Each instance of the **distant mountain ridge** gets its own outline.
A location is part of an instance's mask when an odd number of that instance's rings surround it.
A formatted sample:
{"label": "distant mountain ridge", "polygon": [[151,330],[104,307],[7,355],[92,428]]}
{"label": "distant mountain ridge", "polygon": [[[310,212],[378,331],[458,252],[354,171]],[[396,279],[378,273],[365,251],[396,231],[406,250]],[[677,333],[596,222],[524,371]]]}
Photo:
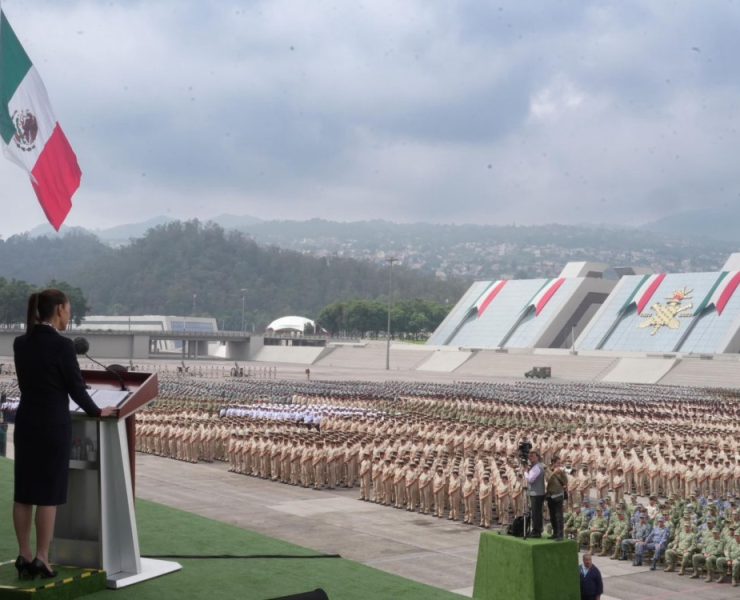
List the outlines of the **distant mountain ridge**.
{"label": "distant mountain ridge", "polygon": [[[60,232],[56,232],[49,224],[43,224],[35,227],[28,232],[29,237],[62,237],[72,232],[80,231],[92,233],[104,243],[114,246],[124,245],[135,239],[143,237],[149,230],[179,220],[174,218],[161,215],[143,221],[115,226],[109,228],[95,229],[90,230],[82,227],[64,227]],[[262,222],[259,218],[247,215],[240,215],[222,214],[208,220],[226,229],[236,229]]]}
{"label": "distant mountain ridge", "polygon": [[740,246],[740,201],[735,205],[712,210],[698,209],[684,211],[653,221],[642,226],[642,229],[661,233],[669,235],[697,237],[722,241],[734,242]]}
{"label": "distant mountain ridge", "polygon": [[[691,223],[711,222],[711,218],[702,214],[656,223],[650,226],[632,228],[612,226],[570,225],[542,225],[538,226],[404,223],[394,223],[382,220],[339,222],[320,219],[301,221],[265,221],[252,216],[220,215],[209,221],[229,230],[241,232],[263,246],[273,246],[319,257],[351,258],[383,266],[389,256],[398,258],[404,266],[431,274],[438,278],[499,279],[557,276],[566,263],[572,261],[595,261],[614,266],[635,266],[659,271],[678,272],[717,270],[731,253],[740,250],[738,238],[730,235],[733,228],[731,215],[724,215],[728,237],[726,241],[699,234],[700,226],[690,227]],[[109,247],[120,247],[142,237],[153,228],[173,223],[169,217],[157,217],[146,221],[93,232],[66,228],[67,233],[93,234]],[[47,227],[34,230],[36,235],[60,236]]]}

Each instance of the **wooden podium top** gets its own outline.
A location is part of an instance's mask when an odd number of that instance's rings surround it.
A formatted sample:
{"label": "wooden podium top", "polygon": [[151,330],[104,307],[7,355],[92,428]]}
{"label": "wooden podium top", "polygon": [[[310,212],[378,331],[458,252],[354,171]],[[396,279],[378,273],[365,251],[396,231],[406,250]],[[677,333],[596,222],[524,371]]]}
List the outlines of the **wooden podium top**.
{"label": "wooden podium top", "polygon": [[[130,416],[156,398],[158,391],[158,378],[156,373],[126,372],[120,372],[119,375],[130,394],[119,408],[119,420]],[[121,389],[121,382],[116,374],[102,370],[82,370],[81,372],[84,380],[89,386],[96,389],[113,391]]]}

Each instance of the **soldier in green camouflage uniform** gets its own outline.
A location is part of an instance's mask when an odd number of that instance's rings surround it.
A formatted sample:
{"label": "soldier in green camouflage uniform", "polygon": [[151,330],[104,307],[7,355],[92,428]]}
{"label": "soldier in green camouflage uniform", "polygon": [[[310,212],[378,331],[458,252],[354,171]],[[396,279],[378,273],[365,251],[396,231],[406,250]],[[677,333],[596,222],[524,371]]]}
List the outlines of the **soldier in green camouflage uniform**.
{"label": "soldier in green camouflage uniform", "polygon": [[705,538],[700,547],[700,551],[692,557],[693,571],[691,578],[699,578],[703,569],[707,568],[706,582],[711,582],[713,572],[716,567],[716,559],[723,555],[725,545],[725,541],[720,536],[720,530],[716,528],[711,531],[711,535]]}
{"label": "soldier in green camouflage uniform", "polygon": [[716,559],[717,578],[715,581],[720,584],[724,581],[724,577],[727,567],[729,561],[732,561],[732,586],[737,587],[740,581],[740,529],[734,530],[734,538],[725,545],[724,555]]}
{"label": "soldier in green camouflage uniform", "polygon": [[599,556],[607,556],[610,550],[614,547],[614,551],[610,558],[614,560],[618,558],[621,546],[621,542],[629,536],[630,523],[626,518],[624,513],[620,511],[617,514],[616,518],[611,521],[609,527],[602,540],[602,551]]}
{"label": "soldier in green camouflage uniform", "polygon": [[686,522],[682,531],[678,533],[674,541],[670,544],[665,556],[667,565],[664,572],[673,572],[675,569],[675,563],[679,558],[681,561],[679,575],[684,575],[686,566],[692,563],[692,558],[696,544],[696,534],[692,531],[692,527],[690,523]]}
{"label": "soldier in green camouflage uniform", "polygon": [[[590,522],[588,531],[589,553],[593,553],[597,545],[600,545],[602,539],[608,527],[608,521],[606,517],[604,517],[602,508],[598,508],[594,517]],[[579,538],[579,544],[580,542],[580,536]]]}
{"label": "soldier in green camouflage uniform", "polygon": [[564,533],[565,537],[569,537],[571,535],[577,535],[578,531],[584,527],[583,521],[587,519],[585,513],[576,510],[569,513],[564,524]]}

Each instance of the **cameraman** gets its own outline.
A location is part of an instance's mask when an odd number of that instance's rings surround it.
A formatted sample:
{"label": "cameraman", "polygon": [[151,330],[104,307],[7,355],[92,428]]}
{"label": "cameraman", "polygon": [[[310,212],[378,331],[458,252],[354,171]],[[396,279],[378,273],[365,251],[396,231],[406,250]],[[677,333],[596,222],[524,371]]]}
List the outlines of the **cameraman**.
{"label": "cameraman", "polygon": [[531,538],[540,538],[542,533],[543,525],[543,508],[545,497],[545,466],[541,461],[540,455],[538,451],[531,449],[528,455],[529,462],[531,467],[525,474],[528,484],[528,494],[530,498],[532,522]]}
{"label": "cameraman", "polygon": [[551,472],[548,477],[546,488],[546,497],[548,506],[548,510],[553,531],[552,538],[558,541],[562,541],[564,536],[563,529],[563,507],[568,485],[568,480],[567,475],[560,464],[560,460],[558,456],[553,456],[551,463]]}

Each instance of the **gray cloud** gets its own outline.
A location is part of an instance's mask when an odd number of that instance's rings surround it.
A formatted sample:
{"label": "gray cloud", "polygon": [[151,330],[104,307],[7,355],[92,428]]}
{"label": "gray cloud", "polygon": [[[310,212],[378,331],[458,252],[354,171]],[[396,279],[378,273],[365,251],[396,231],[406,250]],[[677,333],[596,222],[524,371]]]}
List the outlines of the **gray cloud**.
{"label": "gray cloud", "polygon": [[[320,216],[333,219],[376,218],[462,222],[599,222],[638,223],[698,204],[720,206],[736,200],[740,187],[737,166],[740,73],[732,66],[740,45],[735,29],[740,9],[733,3],[553,2],[440,2],[375,0],[369,3],[291,2],[74,2],[66,3],[6,0],[2,6],[46,83],[58,117],[78,154],[84,175],[68,225],[105,226],[164,213],[187,218],[227,211],[272,218]],[[0,225],[2,236],[31,227],[43,219],[24,175],[9,163],[0,165],[5,188],[2,203],[13,208]]]}

